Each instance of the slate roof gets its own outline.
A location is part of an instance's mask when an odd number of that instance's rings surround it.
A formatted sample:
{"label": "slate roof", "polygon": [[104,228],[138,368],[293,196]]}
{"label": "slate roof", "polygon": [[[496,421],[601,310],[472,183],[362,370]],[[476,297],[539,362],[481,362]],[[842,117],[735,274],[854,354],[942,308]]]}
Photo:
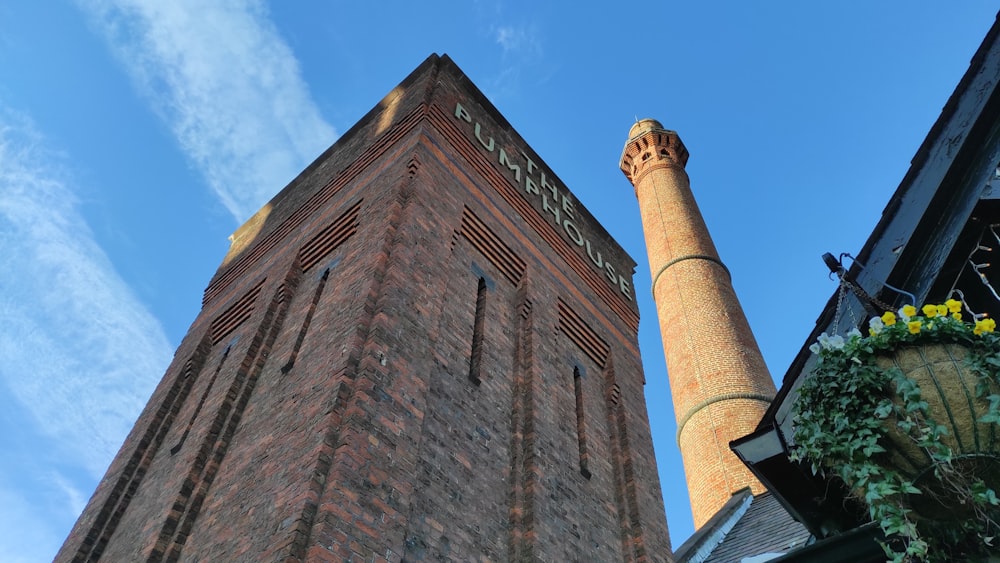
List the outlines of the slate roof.
{"label": "slate roof", "polygon": [[675,551],[676,563],[739,563],[745,559],[762,562],[768,558],[754,558],[766,554],[781,554],[804,545],[811,540],[811,536],[804,526],[793,519],[768,491],[754,497],[747,488],[736,493],[716,515]]}

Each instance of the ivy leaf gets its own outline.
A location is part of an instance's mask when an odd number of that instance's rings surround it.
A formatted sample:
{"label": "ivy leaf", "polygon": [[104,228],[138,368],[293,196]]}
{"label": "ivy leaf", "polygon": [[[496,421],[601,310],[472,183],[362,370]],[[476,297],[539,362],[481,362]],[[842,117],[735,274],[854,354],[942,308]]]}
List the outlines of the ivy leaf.
{"label": "ivy leaf", "polygon": [[870,457],[877,453],[883,453],[887,451],[884,447],[876,443],[863,446],[863,452],[866,457]]}
{"label": "ivy leaf", "polygon": [[979,418],[977,422],[986,423],[1000,423],[1000,413],[994,411],[986,414]]}
{"label": "ivy leaf", "polygon": [[[867,501],[871,518],[887,536],[882,546],[889,561],[908,562],[973,558],[1000,545],[1000,495],[981,481],[970,480],[953,461],[955,454],[944,442],[950,430],[931,419],[938,416],[921,394],[920,386],[897,367],[888,367],[878,358],[892,355],[904,347],[938,344],[965,346],[964,369],[975,380],[975,396],[979,403],[980,422],[1000,425],[1000,333],[973,334],[972,325],[953,318],[936,316],[932,319],[915,312],[909,315],[924,322],[920,332],[912,335],[904,322],[886,326],[870,337],[852,336],[841,349],[823,349],[811,374],[802,381],[794,408],[795,426],[793,458],[810,467],[814,473],[833,479],[839,477],[861,501]],[[885,439],[893,424],[927,454],[933,468],[933,476],[959,488],[947,490],[954,505],[974,509],[978,516],[943,523],[917,515],[906,503],[906,495],[928,495],[893,467],[879,465],[888,459]]]}

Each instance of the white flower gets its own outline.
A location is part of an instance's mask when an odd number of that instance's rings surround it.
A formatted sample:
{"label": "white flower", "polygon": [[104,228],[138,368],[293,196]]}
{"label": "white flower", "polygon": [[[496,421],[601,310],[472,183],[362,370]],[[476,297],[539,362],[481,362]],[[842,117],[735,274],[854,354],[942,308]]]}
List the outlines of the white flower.
{"label": "white flower", "polygon": [[857,338],[861,338],[862,334],[857,328],[853,328],[848,332],[847,337],[848,335],[848,340],[853,340]]}
{"label": "white flower", "polygon": [[843,337],[839,335],[830,336],[825,332],[818,337],[818,342],[822,349],[829,350],[836,349],[838,350],[844,348],[845,341]]}
{"label": "white flower", "polygon": [[872,317],[869,322],[869,328],[873,334],[877,334],[881,332],[885,327],[884,323],[880,317]]}
{"label": "white flower", "polygon": [[809,348],[810,351],[815,354],[819,354],[821,350],[820,344],[816,343],[813,343]]}
{"label": "white flower", "polygon": [[817,339],[819,344],[822,348],[827,349],[829,345],[830,336],[824,331]]}

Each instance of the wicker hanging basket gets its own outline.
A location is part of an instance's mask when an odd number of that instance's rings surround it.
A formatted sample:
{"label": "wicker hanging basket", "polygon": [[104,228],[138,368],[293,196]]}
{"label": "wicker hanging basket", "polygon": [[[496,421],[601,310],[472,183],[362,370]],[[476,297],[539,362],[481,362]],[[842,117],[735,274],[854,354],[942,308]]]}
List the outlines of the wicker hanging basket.
{"label": "wicker hanging basket", "polygon": [[[988,412],[988,401],[977,397],[977,376],[964,366],[969,349],[959,344],[928,344],[898,348],[893,354],[879,357],[876,361],[880,368],[897,368],[920,388],[921,399],[927,402],[927,418],[934,423],[945,426],[947,432],[939,440],[951,450],[953,458],[948,469],[955,469],[953,473],[969,479],[981,479],[995,491],[1000,485],[1000,432],[997,425],[978,421]],[[943,517],[962,517],[964,511],[946,483],[941,482],[941,473],[926,451],[917,446],[913,434],[900,430],[895,419],[889,418],[887,445],[889,463],[912,479],[923,494],[911,496],[911,506],[924,516]],[[989,393],[1000,393],[1000,389],[991,389]]]}

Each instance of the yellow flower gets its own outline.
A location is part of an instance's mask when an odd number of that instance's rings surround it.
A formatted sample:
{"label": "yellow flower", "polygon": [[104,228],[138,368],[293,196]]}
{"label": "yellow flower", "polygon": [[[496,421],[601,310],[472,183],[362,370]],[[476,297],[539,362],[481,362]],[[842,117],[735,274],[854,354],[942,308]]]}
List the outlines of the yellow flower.
{"label": "yellow flower", "polygon": [[984,318],[976,321],[974,329],[974,334],[979,335],[985,332],[994,332],[996,327],[996,323],[993,319],[989,318]]}
{"label": "yellow flower", "polygon": [[907,317],[911,317],[916,316],[917,312],[916,308],[912,305],[905,305],[901,310],[902,315]]}
{"label": "yellow flower", "polygon": [[931,304],[927,304],[922,307],[922,311],[927,318],[932,318],[938,315],[938,309],[936,305]]}
{"label": "yellow flower", "polygon": [[897,319],[895,314],[891,311],[886,311],[881,317],[882,322],[886,326],[891,326],[895,324]]}
{"label": "yellow flower", "polygon": [[952,313],[960,313],[962,309],[962,302],[952,299],[948,299],[944,304],[948,309]]}
{"label": "yellow flower", "polygon": [[939,316],[946,316],[948,313],[948,307],[945,305],[941,304],[936,306],[937,314]]}
{"label": "yellow flower", "polygon": [[921,321],[917,320],[907,322],[908,329],[911,334],[918,334],[921,329]]}
{"label": "yellow flower", "polygon": [[962,315],[961,312],[954,312],[951,314],[952,318],[953,318],[959,321],[963,320],[962,319]]}

